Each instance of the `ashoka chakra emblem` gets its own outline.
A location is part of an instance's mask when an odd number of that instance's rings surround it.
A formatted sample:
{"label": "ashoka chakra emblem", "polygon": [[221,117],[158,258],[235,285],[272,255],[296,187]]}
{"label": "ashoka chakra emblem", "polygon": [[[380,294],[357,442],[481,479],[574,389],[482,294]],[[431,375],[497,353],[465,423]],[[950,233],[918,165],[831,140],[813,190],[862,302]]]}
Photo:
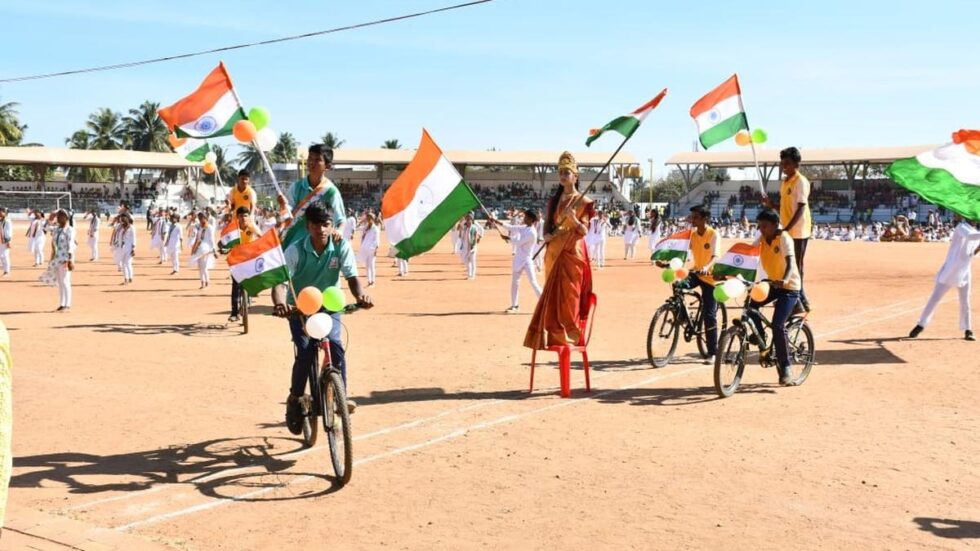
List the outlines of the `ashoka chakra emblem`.
{"label": "ashoka chakra emblem", "polygon": [[744,258],[740,255],[735,255],[733,259],[733,263],[735,266],[739,266],[743,265],[744,261]]}
{"label": "ashoka chakra emblem", "polygon": [[717,109],[713,109],[708,113],[708,118],[711,122],[715,122],[719,121],[720,117],[720,113]]}
{"label": "ashoka chakra emblem", "polygon": [[198,120],[194,125],[194,130],[202,134],[211,134],[216,130],[217,126],[217,122],[215,118],[211,116],[205,116]]}
{"label": "ashoka chakra emblem", "polygon": [[261,273],[263,270],[265,262],[264,258],[261,257],[257,259],[256,260],[254,264],[254,271],[257,273]]}

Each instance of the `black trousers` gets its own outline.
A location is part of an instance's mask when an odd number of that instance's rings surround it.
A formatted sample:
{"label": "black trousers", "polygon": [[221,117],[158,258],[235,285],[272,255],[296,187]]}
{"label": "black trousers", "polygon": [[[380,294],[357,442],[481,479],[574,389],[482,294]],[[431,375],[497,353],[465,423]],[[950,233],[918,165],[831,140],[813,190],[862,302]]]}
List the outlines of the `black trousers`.
{"label": "black trousers", "polygon": [[809,302],[805,292],[804,277],[804,260],[809,239],[793,239],[794,243],[794,251],[796,263],[801,279],[800,301],[804,308],[809,309]]}
{"label": "black trousers", "polygon": [[238,316],[239,314],[240,285],[232,277],[231,304],[231,316]]}

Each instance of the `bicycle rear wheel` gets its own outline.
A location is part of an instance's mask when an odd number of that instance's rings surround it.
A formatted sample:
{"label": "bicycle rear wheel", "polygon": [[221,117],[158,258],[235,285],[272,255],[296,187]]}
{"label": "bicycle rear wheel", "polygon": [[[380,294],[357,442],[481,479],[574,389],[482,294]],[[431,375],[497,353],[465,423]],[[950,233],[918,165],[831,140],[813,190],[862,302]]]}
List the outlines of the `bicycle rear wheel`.
{"label": "bicycle rear wheel", "polygon": [[350,481],[352,474],[352,435],[346,393],[342,378],[338,372],[332,369],[326,369],[321,376],[321,408],[323,412],[323,423],[330,450],[331,460],[339,486],[344,486]]}
{"label": "bicycle rear wheel", "polygon": [[795,385],[801,385],[807,378],[812,368],[814,361],[814,338],[811,330],[807,323],[801,319],[791,320],[787,330],[789,338],[788,344],[791,366],[789,374]]}
{"label": "bicycle rear wheel", "polygon": [[240,316],[243,326],[243,334],[248,334],[249,328],[248,318],[249,304],[249,297],[247,293],[244,289],[240,289],[239,304]]}
{"label": "bicycle rear wheel", "polygon": [[303,443],[305,447],[310,448],[315,445],[318,437],[318,426],[316,422],[316,417],[311,397],[309,396],[304,396],[300,398],[303,415],[302,429]]}
{"label": "bicycle rear wheel", "polygon": [[676,350],[679,334],[678,322],[675,310],[668,304],[664,304],[657,309],[652,319],[648,330],[647,345],[648,358],[653,368],[660,368],[666,366],[672,358]]}
{"label": "bicycle rear wheel", "polygon": [[725,330],[721,335],[718,345],[718,353],[715,360],[714,375],[714,381],[716,390],[721,398],[729,397],[735,393],[739,385],[744,371],[746,350],[745,333],[740,328],[733,326]]}

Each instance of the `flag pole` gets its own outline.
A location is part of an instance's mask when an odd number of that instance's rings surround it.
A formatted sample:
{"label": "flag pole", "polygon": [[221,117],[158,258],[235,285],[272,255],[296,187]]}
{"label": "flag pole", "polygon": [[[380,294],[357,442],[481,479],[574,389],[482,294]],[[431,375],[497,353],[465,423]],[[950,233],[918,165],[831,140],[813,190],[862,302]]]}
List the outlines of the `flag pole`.
{"label": "flag pole", "polygon": [[757,158],[757,154],[754,141],[752,138],[752,131],[748,121],[747,112],[744,106],[740,83],[736,74],[736,82],[738,86],[738,91],[739,105],[744,115],[751,148],[754,163],[759,179],[759,185],[760,191],[764,200],[767,196],[763,179],[763,175]]}
{"label": "flag pole", "polygon": [[[251,142],[258,152],[260,156],[264,166],[270,177],[278,195],[285,195],[278,182],[264,151],[261,149],[256,136]],[[230,89],[233,96],[240,109],[244,112],[244,107],[238,94],[234,86],[231,86]]]}
{"label": "flag pole", "polygon": [[503,234],[497,224],[493,222],[494,218],[485,206],[482,201],[473,189],[469,185],[464,179],[463,182],[477,200],[479,205],[482,210],[486,215],[491,224],[497,232],[502,238],[506,239],[509,237]]}

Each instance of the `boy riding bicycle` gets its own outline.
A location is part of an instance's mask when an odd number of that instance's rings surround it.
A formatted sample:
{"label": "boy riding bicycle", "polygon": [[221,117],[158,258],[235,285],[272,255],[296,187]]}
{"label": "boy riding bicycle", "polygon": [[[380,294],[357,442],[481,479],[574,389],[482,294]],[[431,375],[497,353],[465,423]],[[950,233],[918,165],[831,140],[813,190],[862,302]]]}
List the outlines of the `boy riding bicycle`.
{"label": "boy riding bicycle", "polygon": [[[298,290],[310,286],[323,289],[337,285],[341,274],[345,277],[351,292],[355,297],[359,307],[367,309],[374,307],[371,299],[363,293],[357,275],[356,261],[350,245],[334,228],[331,214],[322,204],[314,203],[307,208],[305,214],[308,236],[296,242],[285,251],[286,264],[293,283],[293,288]],[[296,348],[296,354],[292,369],[290,393],[287,398],[286,415],[287,428],[295,435],[302,431],[303,412],[300,400],[305,395],[310,363],[315,359],[317,343],[305,333],[303,319],[294,312],[295,299],[287,285],[283,284],[273,289],[274,314],[279,317],[288,317],[293,342]],[[346,385],[346,367],[345,354],[340,340],[341,332],[340,313],[331,313],[334,323],[328,338],[333,365],[340,371]],[[351,412],[356,406],[353,401],[347,400]]]}

